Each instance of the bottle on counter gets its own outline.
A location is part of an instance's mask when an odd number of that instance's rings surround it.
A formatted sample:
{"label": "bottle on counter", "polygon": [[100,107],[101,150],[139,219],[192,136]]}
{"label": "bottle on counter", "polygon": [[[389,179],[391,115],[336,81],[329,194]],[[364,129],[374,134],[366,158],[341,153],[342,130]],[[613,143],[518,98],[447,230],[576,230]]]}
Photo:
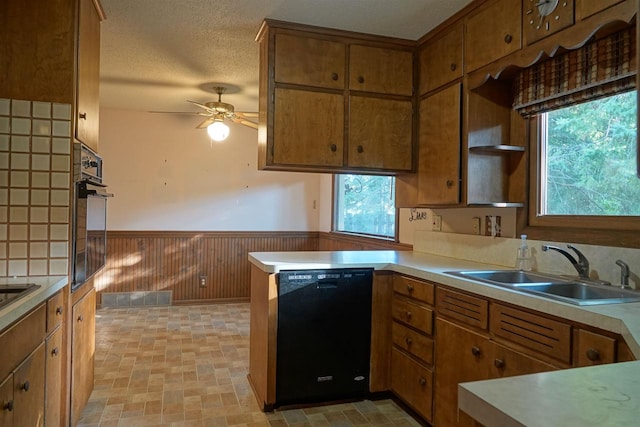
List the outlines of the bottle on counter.
{"label": "bottle on counter", "polygon": [[516,264],[516,268],[523,271],[531,271],[531,255],[530,250],[527,244],[527,235],[522,233],[521,238],[521,245],[518,249],[517,254]]}

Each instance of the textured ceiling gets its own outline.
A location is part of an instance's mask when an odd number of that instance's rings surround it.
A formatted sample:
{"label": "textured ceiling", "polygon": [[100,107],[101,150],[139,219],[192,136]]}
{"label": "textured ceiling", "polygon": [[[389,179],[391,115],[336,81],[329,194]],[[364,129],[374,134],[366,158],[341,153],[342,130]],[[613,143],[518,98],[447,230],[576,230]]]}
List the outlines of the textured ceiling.
{"label": "textured ceiling", "polygon": [[202,102],[216,100],[212,87],[218,82],[229,88],[222,100],[234,104],[237,111],[257,111],[259,50],[255,37],[263,19],[268,18],[415,40],[466,5],[471,0],[101,0],[107,19],[102,23],[101,42],[101,85],[100,102],[101,106],[146,111],[193,111],[198,109],[187,103],[187,99]]}

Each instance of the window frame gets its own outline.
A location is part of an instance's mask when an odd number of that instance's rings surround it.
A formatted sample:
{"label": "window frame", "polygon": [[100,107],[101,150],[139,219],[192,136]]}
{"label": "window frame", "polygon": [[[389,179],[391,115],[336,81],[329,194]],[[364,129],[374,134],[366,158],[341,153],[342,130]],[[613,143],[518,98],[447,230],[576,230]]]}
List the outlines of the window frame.
{"label": "window frame", "polygon": [[[345,172],[339,173],[332,174],[332,196],[331,207],[332,205],[331,214],[331,232],[334,233],[371,239],[399,243],[399,208],[395,207],[394,230],[394,236],[387,236],[372,234],[361,232],[346,231],[342,230],[337,230],[337,195],[338,175],[363,175],[365,174],[354,172]],[[395,204],[395,198],[394,200],[394,206]]]}
{"label": "window frame", "polygon": [[543,176],[541,160],[542,139],[541,126],[538,115],[527,119],[527,131],[529,143],[529,182],[527,186],[528,192],[528,207],[519,210],[517,215],[518,233],[527,233],[530,238],[538,240],[564,241],[591,244],[636,248],[640,248],[640,217],[559,215],[539,215],[541,203],[541,180]]}

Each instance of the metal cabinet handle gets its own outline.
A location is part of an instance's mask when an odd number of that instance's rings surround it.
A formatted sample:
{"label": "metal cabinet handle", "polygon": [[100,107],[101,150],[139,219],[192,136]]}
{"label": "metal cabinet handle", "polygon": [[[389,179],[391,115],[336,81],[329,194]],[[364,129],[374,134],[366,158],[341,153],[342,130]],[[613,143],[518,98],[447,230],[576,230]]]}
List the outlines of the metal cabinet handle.
{"label": "metal cabinet handle", "polygon": [[406,342],[407,346],[411,345],[413,341],[412,340],[410,337],[406,337],[405,340],[405,344]]}
{"label": "metal cabinet handle", "polygon": [[332,152],[336,152],[337,151],[337,147],[336,144],[331,144],[330,149]]}
{"label": "metal cabinet handle", "polygon": [[411,319],[412,315],[413,314],[409,311],[406,311],[405,313],[407,320]]}
{"label": "metal cabinet handle", "polygon": [[365,80],[363,76],[359,76],[357,80],[358,80],[358,83],[362,84],[363,82],[364,84]]}
{"label": "metal cabinet handle", "polygon": [[25,381],[20,387],[20,389],[26,391],[24,392],[28,392],[30,388],[30,383],[29,381]]}
{"label": "metal cabinet handle", "polygon": [[446,183],[447,188],[452,188],[454,184],[453,180],[447,180]]}
{"label": "metal cabinet handle", "polygon": [[588,359],[592,361],[599,361],[600,359],[600,354],[598,350],[593,348],[589,348],[586,353]]}
{"label": "metal cabinet handle", "polygon": [[61,315],[63,312],[63,308],[62,306],[58,306],[55,311],[56,315]]}
{"label": "metal cabinet handle", "polygon": [[51,352],[52,356],[57,356],[59,354],[59,350],[58,347],[54,347],[56,348],[53,348]]}
{"label": "metal cabinet handle", "polygon": [[83,315],[79,315],[77,319],[79,321],[77,322],[82,322],[84,319]]}
{"label": "metal cabinet handle", "polygon": [[506,35],[505,35],[504,39],[505,43],[509,44],[511,43],[513,39],[512,35],[508,34]]}
{"label": "metal cabinet handle", "polygon": [[411,285],[407,285],[407,289],[408,293],[412,293],[414,289],[415,288]]}
{"label": "metal cabinet handle", "polygon": [[87,118],[87,113],[85,112],[81,113],[79,113],[79,118],[83,120],[86,120]]}
{"label": "metal cabinet handle", "polygon": [[357,147],[357,151],[358,153],[362,153],[364,150],[363,146],[362,145],[358,145]]}
{"label": "metal cabinet handle", "polygon": [[481,349],[477,346],[473,346],[471,349],[471,351],[472,355],[477,356],[479,356],[481,353]]}
{"label": "metal cabinet handle", "polygon": [[337,81],[339,77],[337,73],[333,72],[331,76],[332,80]]}
{"label": "metal cabinet handle", "polygon": [[4,404],[3,409],[9,411],[9,412],[13,411],[14,406],[14,402],[12,399]]}
{"label": "metal cabinet handle", "polygon": [[422,386],[425,386],[426,384],[426,379],[423,377],[422,376],[419,380],[419,384]]}
{"label": "metal cabinet handle", "polygon": [[455,71],[457,69],[457,65],[455,63],[451,63],[453,64],[450,64],[450,69],[451,71]]}
{"label": "metal cabinet handle", "polygon": [[500,369],[504,368],[505,364],[504,360],[500,359],[495,359],[494,362],[494,366],[499,369]]}

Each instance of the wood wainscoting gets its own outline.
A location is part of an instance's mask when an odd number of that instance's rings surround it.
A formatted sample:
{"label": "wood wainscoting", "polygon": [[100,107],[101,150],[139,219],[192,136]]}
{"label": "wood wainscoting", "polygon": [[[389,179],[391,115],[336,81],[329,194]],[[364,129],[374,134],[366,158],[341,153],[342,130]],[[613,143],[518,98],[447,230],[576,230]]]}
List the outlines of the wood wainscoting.
{"label": "wood wainscoting", "polygon": [[[241,232],[227,231],[223,232],[135,231],[109,231],[107,235],[107,260],[105,268],[95,276],[98,306],[102,304],[102,292],[117,293],[134,292],[172,291],[172,301],[176,304],[248,300],[250,295],[250,264],[248,260],[248,252],[285,251],[347,250],[373,250],[377,249],[412,250],[411,246],[383,240],[335,233],[307,232]],[[200,287],[200,276],[205,276],[206,286]]]}

